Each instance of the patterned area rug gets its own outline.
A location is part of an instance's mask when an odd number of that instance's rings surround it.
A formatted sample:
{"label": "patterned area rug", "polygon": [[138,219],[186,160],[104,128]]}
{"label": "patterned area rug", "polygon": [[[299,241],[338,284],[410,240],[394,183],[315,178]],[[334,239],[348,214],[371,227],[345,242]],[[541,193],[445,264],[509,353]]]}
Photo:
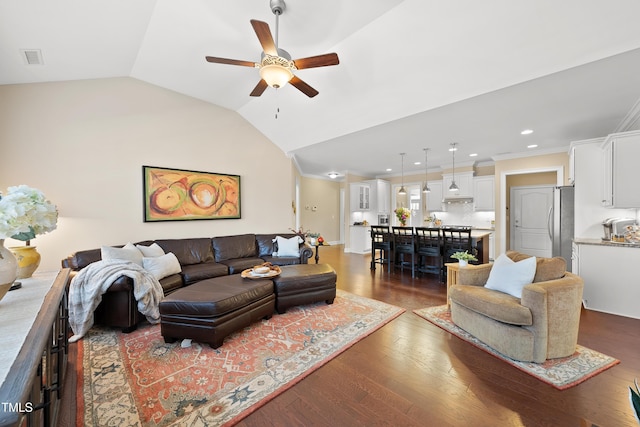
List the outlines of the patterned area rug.
{"label": "patterned area rug", "polygon": [[450,312],[447,305],[413,310],[414,313],[447,331],[534,377],[558,389],[563,390],[574,386],[619,363],[619,360],[590,349],[578,345],[574,354],[570,357],[548,360],[541,364],[530,362],[521,362],[508,358],[485,344],[454,324],[451,319]]}
{"label": "patterned area rug", "polygon": [[116,330],[93,328],[78,345],[79,357],[82,361],[78,374],[78,426],[217,426],[234,424],[351,346],[403,313],[404,309],[374,300],[339,291],[333,305],[322,303],[292,308],[282,315],[275,314],[270,320],[263,320],[226,338],[222,347],[216,349],[193,342],[191,347],[182,348],[181,343],[165,344],[158,325],[143,325],[128,335]]}

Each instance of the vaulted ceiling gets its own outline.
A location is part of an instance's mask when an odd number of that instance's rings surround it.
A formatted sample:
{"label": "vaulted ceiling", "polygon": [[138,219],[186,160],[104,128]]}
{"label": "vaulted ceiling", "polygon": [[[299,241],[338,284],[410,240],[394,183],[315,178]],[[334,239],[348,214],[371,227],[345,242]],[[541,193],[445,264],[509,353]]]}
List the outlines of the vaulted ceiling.
{"label": "vaulted ceiling", "polygon": [[[224,1],[220,0],[1,0],[0,5],[0,85],[127,76],[237,111],[296,161],[305,175],[326,177],[329,172],[351,173],[373,177],[399,173],[401,152],[406,152],[405,173],[425,169],[412,163],[424,160],[423,148],[429,148],[429,169],[450,163],[449,143],[459,143],[456,161],[485,162],[499,155],[555,152],[566,149],[571,141],[603,136],[624,129],[637,119],[640,95],[640,3],[636,0],[548,0],[524,1],[330,0],[318,1],[286,0],[287,8],[279,20],[279,45],[296,59],[334,51],[340,56],[340,65],[296,71],[296,75],[321,93],[310,99],[290,85],[277,89],[268,88],[259,99],[248,95],[260,78],[256,69],[205,62],[206,55],[260,62],[261,47],[249,19],[265,20],[275,33],[275,19],[267,0]],[[28,65],[23,50],[41,50],[42,65]],[[519,135],[526,127],[535,130],[531,135]]]}

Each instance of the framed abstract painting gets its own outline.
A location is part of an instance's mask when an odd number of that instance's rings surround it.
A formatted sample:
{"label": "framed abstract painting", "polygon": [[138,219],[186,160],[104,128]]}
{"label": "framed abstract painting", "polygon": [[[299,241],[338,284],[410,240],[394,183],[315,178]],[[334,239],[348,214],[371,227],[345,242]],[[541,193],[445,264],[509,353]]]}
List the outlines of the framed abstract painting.
{"label": "framed abstract painting", "polygon": [[148,166],[143,166],[144,222],[184,220],[237,219],[241,218],[240,176],[225,174]]}

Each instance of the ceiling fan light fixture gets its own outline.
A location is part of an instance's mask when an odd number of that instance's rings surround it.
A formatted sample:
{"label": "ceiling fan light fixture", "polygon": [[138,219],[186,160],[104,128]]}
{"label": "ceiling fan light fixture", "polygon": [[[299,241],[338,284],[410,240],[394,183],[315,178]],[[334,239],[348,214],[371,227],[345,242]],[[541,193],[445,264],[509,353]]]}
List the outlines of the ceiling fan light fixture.
{"label": "ceiling fan light fixture", "polygon": [[250,22],[263,50],[261,61],[257,62],[210,56],[205,56],[206,62],[258,68],[261,79],[248,96],[259,97],[268,87],[279,88],[284,86],[288,83],[310,98],[315,97],[319,92],[293,73],[297,70],[330,66],[339,64],[339,59],[337,53],[329,53],[292,60],[290,55],[284,50],[278,47],[279,27],[279,17],[286,8],[285,0],[270,0],[270,7],[276,18],[275,39],[272,34],[268,24],[262,21],[251,19]]}
{"label": "ceiling fan light fixture", "polygon": [[292,71],[293,66],[291,61],[281,56],[273,56],[265,54],[262,60],[259,72],[262,79],[270,86],[274,88],[279,88],[284,86],[292,79],[294,75]]}

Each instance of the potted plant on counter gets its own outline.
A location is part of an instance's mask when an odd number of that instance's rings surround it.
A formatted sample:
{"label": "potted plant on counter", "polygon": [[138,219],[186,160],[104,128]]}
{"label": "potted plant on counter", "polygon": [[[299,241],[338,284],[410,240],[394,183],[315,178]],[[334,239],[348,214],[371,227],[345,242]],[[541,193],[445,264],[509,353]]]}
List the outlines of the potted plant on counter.
{"label": "potted plant on counter", "polygon": [[468,251],[461,252],[460,250],[460,252],[456,252],[451,255],[451,258],[458,259],[459,265],[461,267],[467,266],[469,261],[477,261],[477,258],[472,254],[468,253]]}
{"label": "potted plant on counter", "polygon": [[317,240],[320,235],[320,233],[314,232],[309,232],[308,234],[308,238],[309,244],[313,246],[314,245],[317,243]]}

